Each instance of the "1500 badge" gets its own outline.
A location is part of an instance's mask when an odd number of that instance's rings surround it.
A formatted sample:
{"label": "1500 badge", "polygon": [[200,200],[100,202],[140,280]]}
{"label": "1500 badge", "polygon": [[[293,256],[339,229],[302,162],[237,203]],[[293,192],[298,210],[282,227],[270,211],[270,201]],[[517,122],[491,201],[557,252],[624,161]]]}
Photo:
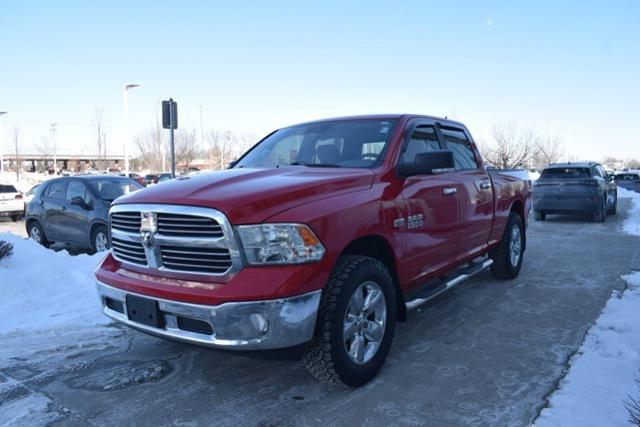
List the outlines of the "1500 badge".
{"label": "1500 badge", "polygon": [[[423,214],[417,214],[415,215],[411,215],[407,217],[407,228],[410,229],[421,228],[424,223],[424,218]],[[404,226],[405,222],[405,218],[399,218],[394,221],[394,226],[397,228]]]}

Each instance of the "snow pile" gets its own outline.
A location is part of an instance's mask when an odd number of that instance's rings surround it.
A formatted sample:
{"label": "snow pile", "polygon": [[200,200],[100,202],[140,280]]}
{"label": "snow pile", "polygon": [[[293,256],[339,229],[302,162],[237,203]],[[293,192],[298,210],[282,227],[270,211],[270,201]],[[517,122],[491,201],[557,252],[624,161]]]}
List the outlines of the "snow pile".
{"label": "snow pile", "polygon": [[640,366],[640,271],[622,278],[628,283],[628,288],[622,293],[614,292],[596,323],[589,331],[580,349],[571,360],[569,371],[549,400],[549,407],[543,410],[535,426],[629,426],[628,415],[623,402],[630,394],[638,399],[638,390],[634,380]]}
{"label": "snow pile", "polygon": [[61,326],[87,325],[108,323],[107,319],[102,315],[94,283],[93,270],[105,254],[71,256],[67,251],[55,252],[47,249],[30,240],[26,240],[9,233],[0,233],[0,239],[13,243],[13,256],[0,260],[0,319],[0,335],[16,332],[55,328]]}
{"label": "snow pile", "polygon": [[629,211],[629,217],[625,220],[624,227],[624,231],[629,234],[640,235],[640,193],[638,193],[624,189],[625,188],[618,188],[618,198],[632,198],[632,205]]}

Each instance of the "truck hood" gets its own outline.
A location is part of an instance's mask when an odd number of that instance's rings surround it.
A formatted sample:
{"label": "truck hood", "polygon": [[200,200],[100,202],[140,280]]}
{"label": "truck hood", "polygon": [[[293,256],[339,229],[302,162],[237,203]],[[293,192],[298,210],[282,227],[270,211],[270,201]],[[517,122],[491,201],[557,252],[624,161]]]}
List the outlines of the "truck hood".
{"label": "truck hood", "polygon": [[113,204],[169,204],[197,206],[214,208],[224,212],[233,224],[242,224],[259,223],[278,213],[309,202],[351,191],[364,190],[371,187],[374,175],[372,171],[367,169],[324,169],[299,166],[293,166],[269,169],[234,169],[179,178],[146,188],[126,195],[117,199]]}

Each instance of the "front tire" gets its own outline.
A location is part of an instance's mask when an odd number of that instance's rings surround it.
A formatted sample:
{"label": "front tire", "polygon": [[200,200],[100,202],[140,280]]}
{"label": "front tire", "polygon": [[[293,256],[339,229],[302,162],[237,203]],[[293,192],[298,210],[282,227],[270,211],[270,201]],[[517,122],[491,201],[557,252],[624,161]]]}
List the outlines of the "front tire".
{"label": "front tire", "polygon": [[107,231],[106,227],[101,225],[101,226],[96,227],[92,234],[91,246],[92,252],[100,252],[104,251],[109,250],[109,243]]}
{"label": "front tire", "polygon": [[617,213],[617,192],[614,196],[614,203],[613,205],[608,212],[611,215],[616,215]]}
{"label": "front tire", "polygon": [[525,232],[522,220],[518,214],[511,212],[508,218],[506,227],[503,236],[499,245],[490,251],[490,256],[493,261],[491,267],[491,271],[494,277],[501,279],[512,279],[518,276],[522,265],[525,245]]}
{"label": "front tire", "polygon": [[365,384],[375,377],[386,360],[393,338],[396,320],[396,296],[392,279],[386,267],[379,261],[369,257],[353,255],[346,255],[339,258],[322,293],[315,334],[304,354],[304,362],[310,373],[320,381],[335,384],[344,384],[351,387],[357,387]]}

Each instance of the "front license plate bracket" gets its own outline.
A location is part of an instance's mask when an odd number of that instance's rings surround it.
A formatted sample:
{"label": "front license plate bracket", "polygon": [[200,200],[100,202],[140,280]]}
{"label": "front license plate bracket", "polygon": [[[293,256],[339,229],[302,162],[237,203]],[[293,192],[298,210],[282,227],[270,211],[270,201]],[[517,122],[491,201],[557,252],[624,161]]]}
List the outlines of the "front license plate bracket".
{"label": "front license plate bracket", "polygon": [[157,301],[132,295],[126,295],[127,315],[130,320],[134,322],[157,328],[162,328],[164,325],[164,320],[160,312]]}

